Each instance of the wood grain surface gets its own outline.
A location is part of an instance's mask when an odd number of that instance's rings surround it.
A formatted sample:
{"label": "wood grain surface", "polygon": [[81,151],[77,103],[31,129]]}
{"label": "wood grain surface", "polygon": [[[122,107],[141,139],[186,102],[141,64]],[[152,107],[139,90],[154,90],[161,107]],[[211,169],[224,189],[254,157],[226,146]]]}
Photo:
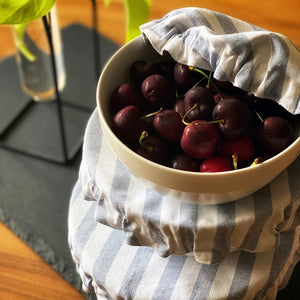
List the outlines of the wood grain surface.
{"label": "wood grain surface", "polygon": [[0,300],[17,300],[21,299],[32,300],[55,300],[83,300],[84,298],[82,294],[77,291],[56,272],[43,261],[36,253],[20,240],[7,228],[0,222],[0,235],[1,239],[0,250]]}
{"label": "wood grain surface", "polygon": [[[45,300],[50,299],[83,299],[83,297],[58,274],[54,271],[35,253],[0,222],[0,234],[1,238],[0,249],[0,299],[41,299]],[[267,0],[263,1],[259,0],[246,1],[234,0],[216,0],[212,1],[206,0],[152,0],[151,19],[160,18],[173,9],[190,6],[198,6],[214,10],[243,20],[266,29],[284,34],[300,49],[300,0]],[[126,20],[122,0],[111,0],[110,6],[105,6],[103,0],[98,0],[97,4],[99,17],[99,32],[120,45],[124,44]],[[92,9],[91,0],[57,0],[57,11],[62,28],[72,23],[79,23],[88,26],[92,25],[91,13]],[[11,33],[11,27],[3,24],[0,28],[0,58],[13,54],[15,50]]]}

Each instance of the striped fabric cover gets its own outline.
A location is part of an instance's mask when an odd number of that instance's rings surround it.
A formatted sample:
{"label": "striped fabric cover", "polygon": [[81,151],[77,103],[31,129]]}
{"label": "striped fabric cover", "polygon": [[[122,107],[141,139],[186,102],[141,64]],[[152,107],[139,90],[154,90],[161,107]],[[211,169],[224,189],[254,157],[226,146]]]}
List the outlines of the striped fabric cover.
{"label": "striped fabric cover", "polygon": [[[173,300],[240,299],[256,300],[265,299],[275,299],[277,291],[286,285],[294,268],[300,257],[299,237],[300,226],[295,227],[296,231],[290,230],[281,234],[281,244],[275,249],[257,254],[243,251],[232,252],[219,264],[203,264],[196,262],[193,256],[183,255],[184,256],[172,255],[163,259],[156,251],[149,247],[139,247],[127,245],[126,236],[124,232],[99,223],[94,218],[96,202],[92,201],[85,201],[84,196],[82,182],[78,181],[73,190],[70,204],[68,224],[69,228],[69,243],[72,255],[83,283],[83,289],[89,293],[96,293],[98,299],[156,300]],[[299,224],[299,211],[295,223]]]}
{"label": "striped fabric cover", "polygon": [[282,173],[267,186],[252,195],[234,202],[208,205],[194,203],[174,198],[170,195],[162,196],[146,186],[132,175],[129,171],[117,158],[110,148],[102,134],[97,111],[95,110],[88,123],[84,140],[82,162],[79,174],[85,199],[95,202],[93,218],[100,223],[124,231],[126,242],[131,245],[150,246],[157,251],[160,256],[166,257],[172,254],[186,254],[193,252],[197,261],[204,263],[220,263],[230,251],[241,249],[253,252],[268,251],[279,245],[281,238],[281,233],[291,229],[300,201],[300,188],[299,181],[300,157],[298,157],[290,167]]}
{"label": "striped fabric cover", "polygon": [[230,81],[236,86],[246,91],[250,91],[257,96],[275,100],[292,113],[300,113],[300,52],[288,38],[280,34],[267,31],[237,19],[210,10],[193,7],[189,7],[172,11],[160,20],[155,20],[140,26],[141,31],[157,52],[161,54],[165,51],[169,52],[176,61],[205,69],[214,71],[214,77],[219,80]]}

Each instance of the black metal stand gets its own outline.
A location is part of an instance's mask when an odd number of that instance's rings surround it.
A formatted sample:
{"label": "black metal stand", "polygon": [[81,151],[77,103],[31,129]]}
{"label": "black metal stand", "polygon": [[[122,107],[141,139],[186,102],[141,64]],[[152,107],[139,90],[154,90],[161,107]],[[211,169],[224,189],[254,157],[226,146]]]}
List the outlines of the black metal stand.
{"label": "black metal stand", "polygon": [[[55,99],[48,103],[38,103],[31,99],[28,99],[22,103],[12,116],[0,133],[0,147],[7,150],[50,162],[64,164],[70,163],[75,157],[82,145],[82,138],[79,140],[73,138],[73,145],[70,146],[67,140],[68,138],[66,128],[64,110],[68,109],[72,111],[77,110],[87,114],[91,113],[91,109],[83,106],[65,101],[62,101],[58,86],[57,73],[55,61],[51,28],[51,13],[46,16],[42,17],[43,24],[45,29],[50,49],[51,66],[53,71],[53,76],[55,88]],[[43,106],[45,105],[49,105],[50,110],[55,111],[57,118],[57,127],[61,149],[61,153],[53,154],[47,153],[47,151],[36,151],[36,149],[26,149],[13,146],[5,142],[7,135],[14,130],[16,123],[21,122],[25,115],[30,113],[30,110],[35,109],[34,106]],[[97,30],[97,15],[96,2],[92,0],[92,7],[94,47],[96,74],[96,80],[100,74],[99,59],[99,42]],[[42,138],[49,139],[46,132]],[[41,138],[41,136],[32,138]]]}

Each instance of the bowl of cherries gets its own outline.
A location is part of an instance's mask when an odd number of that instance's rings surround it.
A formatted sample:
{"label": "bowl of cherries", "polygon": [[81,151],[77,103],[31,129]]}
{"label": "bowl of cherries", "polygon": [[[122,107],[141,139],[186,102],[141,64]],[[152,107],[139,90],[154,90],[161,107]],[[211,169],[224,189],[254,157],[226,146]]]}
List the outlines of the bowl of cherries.
{"label": "bowl of cherries", "polygon": [[128,167],[131,173],[149,186],[162,194],[174,193],[174,196],[204,203],[220,203],[239,199],[256,191],[269,183],[295,160],[300,152],[299,116],[292,115],[275,101],[256,97],[248,91],[244,91],[234,86],[229,82],[224,82],[214,79],[213,72],[176,62],[168,55],[161,56],[139,36],[124,46],[112,56],[104,68],[99,80],[97,90],[97,104],[102,131],[112,150],[124,165]]}

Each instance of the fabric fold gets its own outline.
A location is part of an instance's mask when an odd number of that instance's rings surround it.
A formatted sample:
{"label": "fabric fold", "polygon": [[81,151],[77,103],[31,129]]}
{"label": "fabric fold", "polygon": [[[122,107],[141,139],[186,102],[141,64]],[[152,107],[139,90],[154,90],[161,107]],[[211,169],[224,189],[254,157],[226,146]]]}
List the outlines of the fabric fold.
{"label": "fabric fold", "polygon": [[188,7],[172,11],[159,20],[154,20],[140,26],[140,30],[145,38],[160,55],[167,51],[176,61],[184,64],[198,67],[214,72],[214,77],[219,80],[232,82],[234,86],[238,87],[259,97],[275,100],[292,114],[299,114],[300,88],[300,51],[288,38],[281,34],[268,31],[232,17],[206,9],[194,7]]}

